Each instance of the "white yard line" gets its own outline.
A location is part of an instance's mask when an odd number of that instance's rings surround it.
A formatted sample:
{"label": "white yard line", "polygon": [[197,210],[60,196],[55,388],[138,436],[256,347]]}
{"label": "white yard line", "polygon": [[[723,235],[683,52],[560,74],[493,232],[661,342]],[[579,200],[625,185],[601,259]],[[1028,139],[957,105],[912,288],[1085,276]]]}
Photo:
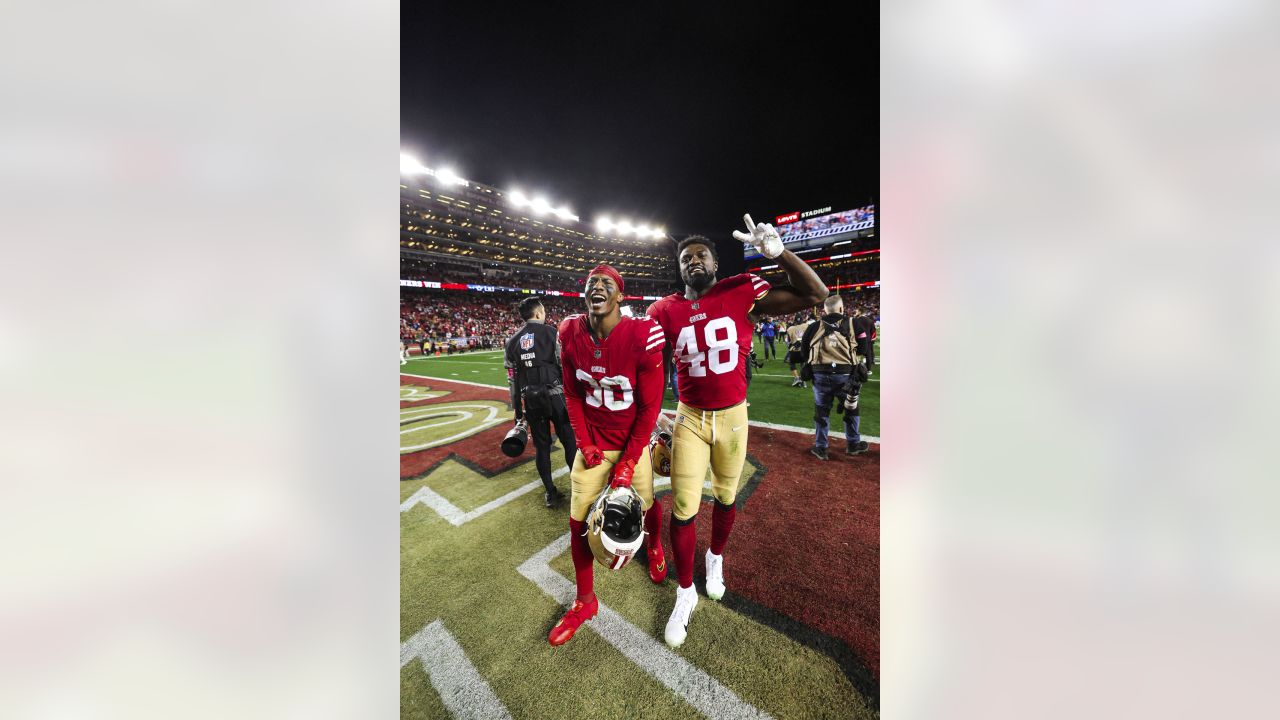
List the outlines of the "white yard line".
{"label": "white yard line", "polygon": [[[791,374],[775,374],[767,373],[753,372],[753,377],[767,377],[794,378]],[[879,378],[872,378],[867,381],[870,382],[879,382]]]}
{"label": "white yard line", "polygon": [[[496,366],[496,359],[462,359],[450,358],[449,361],[452,362],[468,364],[478,364]],[[445,358],[424,358],[422,359],[443,360]]]}
{"label": "white yard line", "polygon": [[493,350],[489,351],[479,351],[450,355],[410,355],[409,360],[453,359],[457,359],[463,357],[473,357],[485,355],[491,355],[497,353],[503,353],[503,350]]}
{"label": "white yard line", "polygon": [[477,720],[510,719],[511,715],[466,655],[462,647],[441,622],[438,618],[402,644],[400,654],[400,664],[402,668],[415,658],[419,658],[431,682],[452,717]]}
{"label": "white yard line", "polygon": [[[801,433],[811,435],[815,434],[815,429],[750,420],[748,425],[776,430]],[[881,441],[879,437],[862,434],[859,438],[869,443],[880,444]],[[837,432],[833,427],[832,434],[838,436],[842,436],[843,430],[842,428]]]}
{"label": "white yard line", "polygon": [[507,386],[501,386],[489,384],[466,381],[453,378],[447,378],[441,377],[420,375],[401,372],[401,376],[456,383],[480,387],[501,389],[502,390],[508,390]]}
{"label": "white yard line", "polygon": [[[467,512],[465,512],[425,485],[400,504],[400,513],[406,512],[418,504],[426,505],[454,526],[464,524],[500,507],[533,490],[542,486],[541,479],[529,482],[504,495]],[[551,474],[553,480],[563,476],[569,472],[569,468],[563,466]]]}
{"label": "white yard line", "polygon": [[[664,685],[705,716],[715,718],[767,718],[771,717],[742,699],[715,679],[635,626],[601,601],[598,616],[585,625],[655,679]],[[551,569],[549,561],[568,550],[570,541],[567,532],[519,566],[517,571],[560,604],[569,607],[575,595],[575,585]],[[714,627],[702,627],[702,632],[716,632]]]}

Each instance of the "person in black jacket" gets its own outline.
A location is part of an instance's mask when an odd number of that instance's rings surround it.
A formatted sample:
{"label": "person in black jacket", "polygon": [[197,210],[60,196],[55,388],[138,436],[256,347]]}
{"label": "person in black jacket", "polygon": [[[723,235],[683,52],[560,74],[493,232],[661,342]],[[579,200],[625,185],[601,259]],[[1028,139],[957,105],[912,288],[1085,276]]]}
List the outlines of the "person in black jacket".
{"label": "person in black jacket", "polygon": [[545,489],[544,497],[547,508],[556,506],[564,497],[551,480],[551,424],[563,447],[567,466],[572,468],[576,451],[576,443],[564,399],[557,329],[545,323],[546,310],[537,296],[524,299],[518,306],[520,317],[527,322],[506,343],[505,352],[512,406],[517,422],[523,420],[527,423],[535,449],[535,464]]}
{"label": "person in black jacket", "polygon": [[862,311],[855,311],[853,319],[853,331],[858,355],[867,369],[869,376],[874,369],[875,361],[874,343],[876,336],[876,328],[874,319]]}

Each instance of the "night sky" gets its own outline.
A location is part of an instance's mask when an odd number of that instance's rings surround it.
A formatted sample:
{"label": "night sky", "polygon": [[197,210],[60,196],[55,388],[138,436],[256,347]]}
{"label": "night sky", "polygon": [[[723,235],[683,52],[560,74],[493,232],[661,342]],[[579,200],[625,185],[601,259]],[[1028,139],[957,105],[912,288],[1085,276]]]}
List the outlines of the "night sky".
{"label": "night sky", "polygon": [[588,227],[599,214],[665,227],[670,235],[698,232],[723,238],[740,226],[744,211],[762,223],[781,213],[826,207],[842,210],[874,202],[878,194],[878,31],[874,5],[857,21],[789,10],[731,10],[683,9],[665,13],[598,2],[575,10],[547,9],[539,3],[505,4],[457,2],[403,4],[401,24],[401,148],[431,167],[452,166],[461,176],[503,188],[545,194],[556,207],[566,202]]}

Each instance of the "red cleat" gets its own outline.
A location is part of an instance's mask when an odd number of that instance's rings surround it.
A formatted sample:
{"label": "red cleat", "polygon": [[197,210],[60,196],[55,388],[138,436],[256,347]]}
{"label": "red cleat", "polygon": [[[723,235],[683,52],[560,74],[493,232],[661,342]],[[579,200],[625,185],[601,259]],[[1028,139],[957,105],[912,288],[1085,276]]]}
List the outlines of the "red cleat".
{"label": "red cleat", "polygon": [[653,583],[660,584],[665,580],[668,572],[662,547],[660,542],[652,548],[648,548],[649,576]]}
{"label": "red cleat", "polygon": [[594,617],[598,611],[598,601],[594,595],[588,603],[576,599],[572,606],[551,630],[548,637],[550,645],[555,646],[562,645],[570,640],[582,623]]}

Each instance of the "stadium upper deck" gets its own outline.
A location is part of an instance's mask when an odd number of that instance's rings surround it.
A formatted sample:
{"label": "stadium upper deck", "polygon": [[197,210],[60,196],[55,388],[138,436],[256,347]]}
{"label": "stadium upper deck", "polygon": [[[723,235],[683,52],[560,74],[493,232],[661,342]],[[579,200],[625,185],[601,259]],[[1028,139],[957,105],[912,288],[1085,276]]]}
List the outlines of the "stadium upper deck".
{"label": "stadium upper deck", "polygon": [[564,208],[554,209],[540,199],[531,201],[518,194],[468,180],[448,184],[436,181],[418,182],[418,177],[401,175],[401,250],[404,255],[468,264],[481,268],[508,268],[578,278],[594,264],[607,261],[627,277],[651,280],[668,280],[674,267],[663,239],[656,232],[644,237],[627,238],[590,232]]}
{"label": "stadium upper deck", "polygon": [[[402,284],[412,281],[466,283],[457,289],[510,289],[576,291],[589,268],[603,261],[615,266],[628,280],[628,293],[640,296],[660,296],[679,289],[671,239],[660,229],[598,219],[593,227],[563,207],[555,207],[540,196],[530,199],[517,190],[505,190],[459,177],[446,170],[432,170],[402,156],[400,241]],[[874,205],[833,213],[829,207],[775,217],[786,246],[815,269],[832,290],[878,286],[879,254]],[[785,282],[780,266],[745,248],[746,269],[775,282]]]}

